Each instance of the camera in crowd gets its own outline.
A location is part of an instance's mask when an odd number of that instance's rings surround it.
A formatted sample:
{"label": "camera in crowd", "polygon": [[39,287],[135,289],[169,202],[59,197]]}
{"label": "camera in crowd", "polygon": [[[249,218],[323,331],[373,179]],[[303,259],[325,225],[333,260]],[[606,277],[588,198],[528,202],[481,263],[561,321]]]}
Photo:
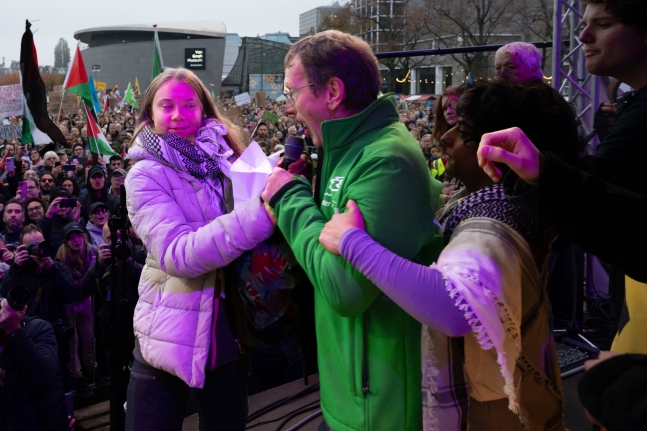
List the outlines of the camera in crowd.
{"label": "camera in crowd", "polygon": [[124,243],[123,243],[120,239],[115,242],[114,249],[114,256],[119,259],[124,258],[128,259],[131,255],[131,251],[129,247],[128,248],[128,244]]}
{"label": "camera in crowd", "polygon": [[[9,291],[7,295],[6,299],[10,307],[15,310],[21,310],[29,304],[30,298],[30,294],[27,288],[22,285],[17,285]],[[4,346],[5,342],[5,335],[4,331],[0,329],[0,346]]]}
{"label": "camera in crowd", "polygon": [[58,321],[51,323],[54,330],[55,336],[59,343],[64,341],[66,342],[73,338],[74,334],[74,330],[69,324],[65,322],[61,319],[57,320]]}
{"label": "camera in crowd", "polygon": [[52,257],[54,253],[54,246],[48,241],[43,241],[41,242],[33,242],[27,245],[26,249],[30,256],[39,257],[39,258]]}
{"label": "camera in crowd", "polygon": [[22,285],[17,285],[8,292],[6,299],[10,307],[15,310],[21,310],[28,305],[30,298],[30,294],[27,288]]}

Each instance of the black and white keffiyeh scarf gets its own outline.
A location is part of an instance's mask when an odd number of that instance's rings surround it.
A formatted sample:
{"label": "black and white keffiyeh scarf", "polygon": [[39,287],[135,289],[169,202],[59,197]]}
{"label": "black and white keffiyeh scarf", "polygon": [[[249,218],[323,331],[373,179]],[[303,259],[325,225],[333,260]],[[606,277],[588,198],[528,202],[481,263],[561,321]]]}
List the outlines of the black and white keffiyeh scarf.
{"label": "black and white keffiyeh scarf", "polygon": [[556,237],[556,233],[548,228],[525,211],[506,196],[502,184],[494,184],[469,194],[460,200],[451,211],[445,212],[438,220],[442,225],[445,243],[449,243],[454,232],[460,223],[471,218],[482,217],[494,219],[503,222],[519,233],[528,243],[538,268],[542,267],[549,246]]}
{"label": "black and white keffiyeh scarf", "polygon": [[208,185],[224,207],[225,198],[223,187],[223,172],[221,168],[221,163],[227,163],[227,159],[235,153],[229,147],[224,137],[227,133],[226,127],[213,119],[206,119],[202,124],[194,141],[172,134],[156,134],[150,126],[145,126],[138,135],[136,140],[138,145],[162,163],[176,170],[185,172],[199,182]]}

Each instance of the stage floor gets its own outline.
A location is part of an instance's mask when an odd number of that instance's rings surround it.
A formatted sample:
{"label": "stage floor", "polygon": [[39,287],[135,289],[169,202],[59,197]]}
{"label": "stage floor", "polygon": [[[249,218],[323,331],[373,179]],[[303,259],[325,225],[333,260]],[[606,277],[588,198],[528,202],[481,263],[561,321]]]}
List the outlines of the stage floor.
{"label": "stage floor", "polygon": [[[563,379],[563,388],[566,399],[565,416],[565,422],[569,431],[589,431],[593,429],[584,412],[577,396],[577,384],[584,373],[580,373]],[[290,396],[298,393],[306,388],[302,379],[249,397],[250,414],[269,404],[274,402],[284,397]],[[250,422],[248,428],[253,425],[281,417],[319,399],[319,392],[314,392],[278,408]],[[314,409],[300,414],[286,423],[281,429],[285,431],[318,410]],[[183,431],[198,431],[198,419],[196,414],[186,418],[184,422]],[[250,429],[257,431],[275,431],[283,419],[277,421],[256,426]],[[299,429],[301,431],[316,431],[323,417],[318,416]],[[310,385],[318,383],[318,375],[314,375],[309,378]]]}

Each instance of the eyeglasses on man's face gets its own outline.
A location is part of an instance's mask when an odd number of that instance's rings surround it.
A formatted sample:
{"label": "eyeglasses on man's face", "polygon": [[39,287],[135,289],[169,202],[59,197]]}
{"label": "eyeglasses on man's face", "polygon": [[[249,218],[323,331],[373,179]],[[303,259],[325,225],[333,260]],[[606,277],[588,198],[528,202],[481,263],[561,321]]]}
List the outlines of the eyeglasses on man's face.
{"label": "eyeglasses on man's face", "polygon": [[289,102],[290,102],[293,106],[295,102],[294,99],[294,93],[311,86],[315,84],[313,82],[302,87],[292,90],[286,87],[283,91],[283,94]]}
{"label": "eyeglasses on man's face", "polygon": [[52,183],[55,181],[52,179],[47,178],[43,178],[42,177],[41,182],[46,183]]}
{"label": "eyeglasses on man's face", "polygon": [[108,212],[108,209],[103,207],[98,207],[100,208],[96,208],[92,213],[93,214],[104,214]]}
{"label": "eyeglasses on man's face", "polygon": [[32,213],[41,212],[43,209],[44,208],[41,205],[35,206],[27,209],[28,213]]}

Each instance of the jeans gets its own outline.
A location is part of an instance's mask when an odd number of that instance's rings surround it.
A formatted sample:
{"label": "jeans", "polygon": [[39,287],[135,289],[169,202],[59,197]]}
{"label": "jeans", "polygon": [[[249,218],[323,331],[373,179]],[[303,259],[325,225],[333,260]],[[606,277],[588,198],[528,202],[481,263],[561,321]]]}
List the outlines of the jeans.
{"label": "jeans", "polygon": [[71,360],[68,364],[68,370],[73,376],[76,379],[82,376],[82,370],[91,374],[86,377],[93,379],[94,364],[94,327],[92,307],[92,298],[88,296],[72,305],[67,308],[69,324],[74,330],[74,335],[69,341],[70,352]]}
{"label": "jeans", "polygon": [[[143,364],[135,359],[131,372],[131,376],[127,391],[126,431],[181,431],[189,395],[191,388],[179,378],[161,370]],[[198,410],[200,431],[245,431],[248,411],[247,388],[250,367],[248,356],[222,366],[206,373],[204,389],[193,389]]]}

